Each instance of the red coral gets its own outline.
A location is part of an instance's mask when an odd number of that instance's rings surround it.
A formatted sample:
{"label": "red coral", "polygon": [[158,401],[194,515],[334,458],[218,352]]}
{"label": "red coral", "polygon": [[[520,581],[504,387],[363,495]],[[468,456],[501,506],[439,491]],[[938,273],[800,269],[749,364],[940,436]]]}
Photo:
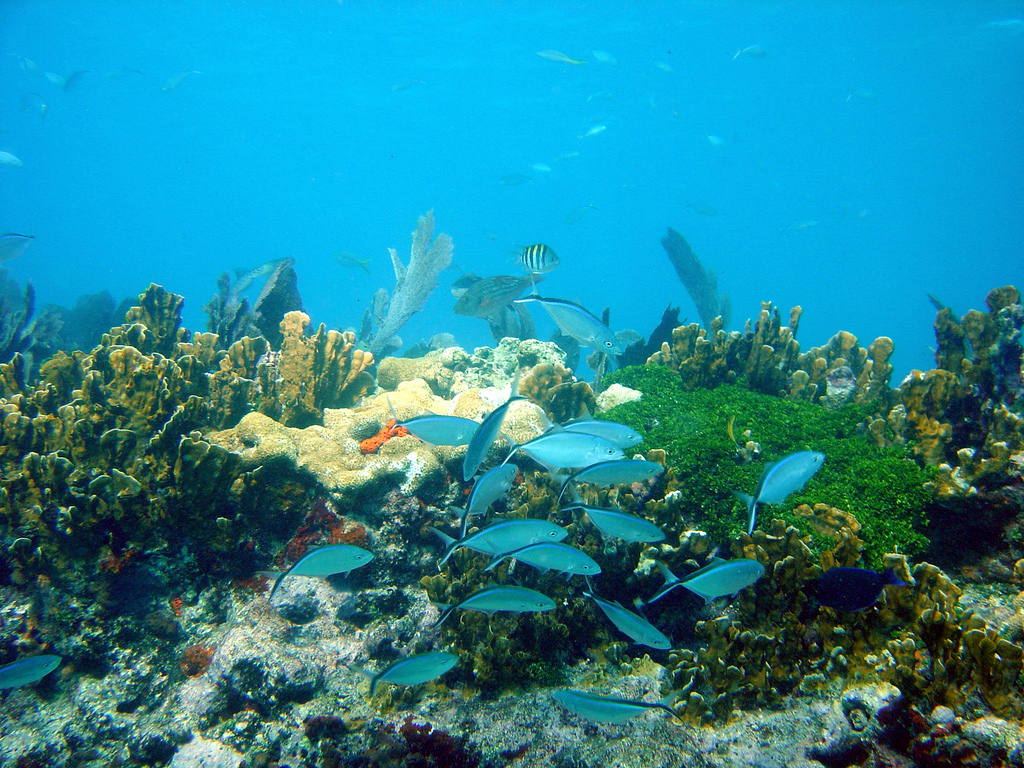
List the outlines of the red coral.
{"label": "red coral", "polygon": [[303,523],[275,559],[275,563],[280,567],[298,560],[305,554],[309,546],[315,544],[323,544],[346,543],[364,547],[368,541],[365,528],[360,524],[337,514],[328,500],[320,498],[314,501],[311,510],[306,516]]}
{"label": "red coral", "polygon": [[189,677],[195,677],[201,675],[207,670],[211,663],[214,651],[212,647],[200,644],[196,644],[187,647],[182,654],[181,668],[184,674]]}
{"label": "red coral", "polygon": [[425,765],[449,768],[478,768],[482,762],[480,753],[468,746],[464,738],[454,737],[442,730],[434,729],[429,723],[417,724],[413,722],[413,715],[408,715],[398,731],[406,742],[410,753],[426,759]]}
{"label": "red coral", "polygon": [[391,419],[385,425],[376,435],[360,442],[360,450],[364,455],[374,453],[386,442],[393,437],[401,437],[409,434],[408,428],[397,425],[396,419]]}
{"label": "red coral", "polygon": [[112,554],[100,559],[97,565],[99,571],[110,573],[117,574],[134,562],[135,559],[141,554],[140,550],[134,547],[130,547],[119,556]]}

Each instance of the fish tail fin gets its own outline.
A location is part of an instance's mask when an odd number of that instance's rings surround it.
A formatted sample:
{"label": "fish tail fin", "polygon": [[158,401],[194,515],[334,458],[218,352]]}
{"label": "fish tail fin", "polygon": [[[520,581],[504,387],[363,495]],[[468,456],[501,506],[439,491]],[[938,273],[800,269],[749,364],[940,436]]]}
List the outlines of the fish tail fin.
{"label": "fish tail fin", "polygon": [[372,259],[366,258],[368,259],[356,260],[360,267],[368,274],[372,274],[372,273],[368,265]]}
{"label": "fish tail fin", "polygon": [[756,521],[756,509],[757,503],[755,499],[751,496],[742,492],[734,491],[732,495],[747,506],[748,514],[748,535],[752,535]]}
{"label": "fish tail fin", "polygon": [[286,573],[280,573],[275,580],[271,589],[270,593],[268,597],[268,602],[272,603],[273,598],[282,583]]}
{"label": "fish tail fin", "polygon": [[884,586],[908,586],[908,583],[899,578],[896,574],[893,568],[888,568],[882,573]]}
{"label": "fish tail fin", "polygon": [[561,504],[561,500],[566,490],[569,486],[573,477],[570,474],[563,483],[561,487],[560,491],[556,500],[556,506],[559,506]]}
{"label": "fish tail fin", "polygon": [[502,555],[494,558],[492,560],[487,566],[484,570],[485,572],[490,571],[495,568],[508,558],[508,555]]}
{"label": "fish tail fin", "polygon": [[679,577],[672,573],[665,564],[657,561],[656,565],[659,571],[665,580],[666,584],[676,583],[680,581]]}
{"label": "fish tail fin", "polygon": [[439,609],[442,613],[441,617],[434,626],[435,629],[440,627],[453,612],[456,606],[454,604],[434,603],[432,604]]}

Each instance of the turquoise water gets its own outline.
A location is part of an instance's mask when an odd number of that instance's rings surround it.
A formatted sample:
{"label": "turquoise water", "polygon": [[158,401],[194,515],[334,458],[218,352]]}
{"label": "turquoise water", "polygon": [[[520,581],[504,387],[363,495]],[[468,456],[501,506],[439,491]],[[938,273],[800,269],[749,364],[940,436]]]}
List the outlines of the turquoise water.
{"label": "turquoise water", "polygon": [[[516,272],[510,252],[538,241],[552,246],[563,262],[543,285],[543,294],[580,300],[595,313],[610,305],[613,328],[649,332],[670,302],[692,321],[698,315],[658,243],[668,225],[683,233],[732,299],[734,328],[766,301],[805,308],[799,339],[806,348],[845,328],[866,343],[881,333],[896,339],[896,380],[912,367],[931,368],[931,292],[959,314],[983,304],[988,289],[1024,279],[1024,2],[919,3],[503,2],[7,2],[0,10],[0,146],[23,161],[23,167],[0,165],[0,230],[35,235],[31,248],[7,265],[18,281],[33,280],[40,301],[71,305],[79,294],[108,289],[118,298],[139,293],[152,280],[186,297],[185,324],[198,331],[219,272],[294,256],[303,300],[315,322],[356,328],[373,290],[394,285],[386,248],[407,255],[417,216],[433,207],[438,229],[453,236],[458,267],[484,275]],[[426,307],[401,333],[407,344],[450,330],[464,347],[492,343],[483,320],[454,316],[448,285],[460,272],[450,270]],[[342,250],[370,260],[370,274],[334,261]],[[44,74],[64,75],[89,70],[66,92]],[[549,49],[586,64],[552,61],[536,54]],[[541,337],[554,329],[548,317],[535,311]]]}

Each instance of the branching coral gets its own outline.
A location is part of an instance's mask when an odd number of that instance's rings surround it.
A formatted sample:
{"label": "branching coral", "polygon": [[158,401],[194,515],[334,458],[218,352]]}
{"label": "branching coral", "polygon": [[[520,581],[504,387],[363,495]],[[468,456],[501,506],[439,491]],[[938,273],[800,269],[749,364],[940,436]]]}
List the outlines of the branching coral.
{"label": "branching coral", "polygon": [[451,262],[453,248],[451,238],[443,232],[433,239],[434,219],[432,210],[419,218],[413,236],[411,257],[408,266],[404,265],[394,249],[389,249],[397,282],[390,298],[384,288],[374,296],[373,307],[367,310],[364,325],[377,324],[377,332],[367,335],[369,350],[377,357],[381,357],[389,351],[402,346],[397,333],[411,316],[423,308],[429,296],[437,286],[437,277]]}

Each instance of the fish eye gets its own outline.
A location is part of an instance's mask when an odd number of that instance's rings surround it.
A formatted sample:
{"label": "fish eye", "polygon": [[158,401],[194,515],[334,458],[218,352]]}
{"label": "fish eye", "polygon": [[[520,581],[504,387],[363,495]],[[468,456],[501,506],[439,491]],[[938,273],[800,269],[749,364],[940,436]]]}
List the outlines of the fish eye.
{"label": "fish eye", "polygon": [[612,343],[609,341],[607,341],[606,340],[605,345],[607,348],[611,348],[612,347]]}

